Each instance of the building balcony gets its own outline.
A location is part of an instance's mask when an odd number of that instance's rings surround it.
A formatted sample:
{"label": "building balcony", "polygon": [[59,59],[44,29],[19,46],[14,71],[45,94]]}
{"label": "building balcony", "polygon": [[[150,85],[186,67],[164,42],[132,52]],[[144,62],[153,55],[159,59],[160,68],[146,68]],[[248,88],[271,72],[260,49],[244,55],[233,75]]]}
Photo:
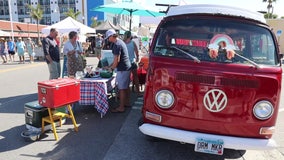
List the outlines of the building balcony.
{"label": "building balcony", "polygon": [[42,6],[48,5],[49,7],[50,3],[48,2],[40,2],[38,3]]}
{"label": "building balcony", "polygon": [[58,0],[58,4],[68,5],[69,4],[75,4],[76,3],[75,0],[68,0],[70,1],[66,0],[68,1],[64,0]]}

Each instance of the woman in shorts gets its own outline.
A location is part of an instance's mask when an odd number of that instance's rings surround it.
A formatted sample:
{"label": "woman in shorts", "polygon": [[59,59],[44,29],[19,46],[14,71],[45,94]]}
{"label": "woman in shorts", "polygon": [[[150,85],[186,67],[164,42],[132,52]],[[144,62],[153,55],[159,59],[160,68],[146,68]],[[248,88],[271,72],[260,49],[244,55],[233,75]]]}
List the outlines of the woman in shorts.
{"label": "woman in shorts", "polygon": [[22,38],[17,39],[20,40],[16,43],[16,47],[17,51],[20,61],[19,63],[21,64],[22,62],[24,65],[25,61],[24,55],[26,48],[25,44],[22,40]]}
{"label": "woman in shorts", "polygon": [[35,57],[34,53],[35,55],[34,50],[34,44],[31,40],[31,38],[28,38],[26,44],[27,49],[30,59],[30,63],[34,63],[34,55]]}
{"label": "woman in shorts", "polygon": [[6,42],[2,37],[0,40],[0,54],[3,61],[3,64],[7,63],[7,47]]}

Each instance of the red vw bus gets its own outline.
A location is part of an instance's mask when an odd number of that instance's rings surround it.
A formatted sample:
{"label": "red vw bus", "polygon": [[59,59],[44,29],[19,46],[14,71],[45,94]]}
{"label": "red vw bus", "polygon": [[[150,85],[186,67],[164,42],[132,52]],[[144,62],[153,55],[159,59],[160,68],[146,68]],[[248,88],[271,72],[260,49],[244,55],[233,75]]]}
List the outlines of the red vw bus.
{"label": "red vw bus", "polygon": [[271,137],[274,132],[279,107],[282,75],[280,56],[277,42],[273,33],[267,24],[262,14],[237,8],[215,5],[184,5],[186,6],[171,7],[166,17],[160,23],[153,38],[150,50],[149,60],[144,97],[144,103],[142,111],[143,117],[139,129],[144,134],[154,137],[187,143],[195,144],[195,151],[200,152],[222,155],[224,147],[238,150],[257,149],[270,149],[277,145]]}

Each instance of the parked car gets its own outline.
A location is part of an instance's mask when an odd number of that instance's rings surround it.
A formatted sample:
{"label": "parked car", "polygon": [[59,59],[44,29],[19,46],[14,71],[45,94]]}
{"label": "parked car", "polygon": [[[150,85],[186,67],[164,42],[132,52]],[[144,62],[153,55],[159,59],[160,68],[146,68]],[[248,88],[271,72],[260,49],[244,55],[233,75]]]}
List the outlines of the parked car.
{"label": "parked car", "polygon": [[275,36],[266,22],[263,15],[259,13],[233,7],[214,5],[184,5],[170,8],[168,13],[160,23],[153,38],[149,52],[149,65],[147,73],[142,114],[142,122],[139,127],[140,131],[146,135],[195,145],[195,151],[213,154],[222,155],[225,148],[240,150],[254,150],[271,149],[277,146],[276,142],[271,138],[274,132],[279,106],[281,89],[282,71],[278,45]]}

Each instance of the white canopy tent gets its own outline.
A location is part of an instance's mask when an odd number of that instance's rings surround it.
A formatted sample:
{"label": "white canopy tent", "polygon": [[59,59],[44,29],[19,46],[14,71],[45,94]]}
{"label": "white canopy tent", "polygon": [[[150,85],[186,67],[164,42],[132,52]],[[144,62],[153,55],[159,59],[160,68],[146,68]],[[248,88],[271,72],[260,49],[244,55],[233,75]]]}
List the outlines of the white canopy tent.
{"label": "white canopy tent", "polygon": [[[162,19],[164,17],[140,17],[141,29],[138,30],[140,30],[140,34],[143,34],[143,31],[145,35],[145,32],[150,35],[152,36],[155,32],[156,29],[158,25]],[[145,28],[147,28],[148,32],[146,32]]]}
{"label": "white canopy tent", "polygon": [[64,34],[68,33],[72,31],[75,31],[82,35],[84,35],[88,33],[96,33],[96,30],[93,28],[87,26],[77,21],[70,17],[68,17],[63,20],[50,26],[46,27],[42,29],[42,33],[47,34],[49,34],[51,28],[55,28],[58,29],[59,33],[60,34]]}
{"label": "white canopy tent", "polygon": [[137,35],[138,34],[140,36],[144,36],[149,37],[150,35],[150,28],[146,27],[141,25],[138,29]]}
{"label": "white canopy tent", "polygon": [[3,37],[10,36],[10,33],[5,31],[0,30],[0,37],[5,36]]}

